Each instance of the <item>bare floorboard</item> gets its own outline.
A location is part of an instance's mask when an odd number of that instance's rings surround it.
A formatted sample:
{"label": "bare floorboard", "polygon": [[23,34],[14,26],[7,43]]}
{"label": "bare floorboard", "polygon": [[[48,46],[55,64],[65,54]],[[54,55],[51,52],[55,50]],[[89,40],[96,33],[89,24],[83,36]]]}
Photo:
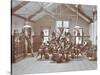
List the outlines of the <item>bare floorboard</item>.
{"label": "bare floorboard", "polygon": [[43,73],[48,73],[57,72],[61,72],[76,71],[91,70],[96,70],[97,68],[97,62],[95,61],[88,61],[88,60],[84,58],[76,59],[73,60],[68,62],[69,63],[61,63],[59,64],[55,63],[51,63],[51,61],[47,60],[48,61],[40,60],[42,61],[37,61],[36,57],[29,57],[17,63],[13,64],[12,65],[12,75],[19,75],[28,74]]}

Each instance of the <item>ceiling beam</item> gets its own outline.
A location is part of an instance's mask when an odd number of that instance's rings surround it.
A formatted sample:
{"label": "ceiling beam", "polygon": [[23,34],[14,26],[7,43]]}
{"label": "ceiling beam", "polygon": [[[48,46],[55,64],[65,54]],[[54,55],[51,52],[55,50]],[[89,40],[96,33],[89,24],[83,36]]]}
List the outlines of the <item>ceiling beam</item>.
{"label": "ceiling beam", "polygon": [[39,10],[33,14],[28,17],[28,19],[32,20],[30,19],[37,15],[43,11],[49,14],[51,17],[55,18],[56,14],[52,12],[51,12],[46,9],[42,7],[41,6],[40,10]]}
{"label": "ceiling beam", "polygon": [[[92,18],[91,18],[83,12],[80,10],[79,11],[80,15],[82,15],[88,19],[89,20],[88,24],[89,23],[93,22]],[[85,18],[84,19],[85,21]]]}
{"label": "ceiling beam", "polygon": [[89,23],[91,23],[93,21],[92,18],[91,18],[88,16],[83,12],[82,12],[79,8],[77,13],[77,7],[76,7],[72,5],[65,5],[65,6],[75,13],[76,13],[84,20]]}
{"label": "ceiling beam", "polygon": [[26,18],[17,14],[14,14],[12,15],[20,18],[26,20]]}
{"label": "ceiling beam", "polygon": [[[50,16],[55,19],[56,19],[57,15],[54,13],[46,9],[48,7],[52,5],[53,4],[48,4],[45,6],[44,7],[41,3],[40,6],[42,10],[43,11],[47,13],[46,16],[48,14]],[[46,8],[45,9],[45,7],[46,7]]]}
{"label": "ceiling beam", "polygon": [[16,12],[18,10],[30,2],[28,1],[24,1],[22,2],[16,6],[17,7],[12,8],[12,13]]}
{"label": "ceiling beam", "polygon": [[20,18],[24,20],[26,20],[33,23],[37,23],[34,21],[29,19],[17,14],[11,14],[13,15]]}
{"label": "ceiling beam", "polygon": [[44,11],[53,18],[56,19],[57,19],[57,15],[55,13],[51,12],[44,8],[43,9]]}
{"label": "ceiling beam", "polygon": [[40,8],[38,11],[28,17],[28,19],[33,19],[31,18],[42,12],[43,10],[43,8]]}

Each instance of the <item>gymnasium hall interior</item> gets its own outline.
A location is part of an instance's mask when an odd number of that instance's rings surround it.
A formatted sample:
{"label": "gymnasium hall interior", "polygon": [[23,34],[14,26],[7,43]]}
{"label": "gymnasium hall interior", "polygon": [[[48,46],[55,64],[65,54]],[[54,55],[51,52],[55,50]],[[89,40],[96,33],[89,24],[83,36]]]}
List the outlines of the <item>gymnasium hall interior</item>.
{"label": "gymnasium hall interior", "polygon": [[12,0],[11,13],[12,22],[11,27],[11,42],[12,46],[11,51],[11,57],[12,71],[12,75],[32,74],[41,73],[63,72],[74,71],[93,70],[97,70],[97,6],[93,5],[92,5],[71,4],[42,2],[24,1]]}

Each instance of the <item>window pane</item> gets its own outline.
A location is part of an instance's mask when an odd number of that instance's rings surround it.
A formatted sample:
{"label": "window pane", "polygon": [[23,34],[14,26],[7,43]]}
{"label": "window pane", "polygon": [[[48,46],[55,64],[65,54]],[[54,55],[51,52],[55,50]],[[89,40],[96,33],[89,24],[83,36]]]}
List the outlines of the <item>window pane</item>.
{"label": "window pane", "polygon": [[48,37],[44,37],[44,42],[45,44],[48,40]]}
{"label": "window pane", "polygon": [[69,32],[69,29],[66,29],[65,27],[64,32]]}
{"label": "window pane", "polygon": [[81,37],[82,35],[82,29],[79,29],[80,35]]}
{"label": "window pane", "polygon": [[44,36],[48,36],[49,34],[49,30],[48,29],[44,29],[43,32],[44,32]]}
{"label": "window pane", "polygon": [[68,28],[69,26],[69,22],[67,21],[63,21],[63,26],[64,28]]}
{"label": "window pane", "polygon": [[62,21],[56,21],[56,27],[62,27]]}
{"label": "window pane", "polygon": [[76,44],[79,44],[79,37],[76,37]]}

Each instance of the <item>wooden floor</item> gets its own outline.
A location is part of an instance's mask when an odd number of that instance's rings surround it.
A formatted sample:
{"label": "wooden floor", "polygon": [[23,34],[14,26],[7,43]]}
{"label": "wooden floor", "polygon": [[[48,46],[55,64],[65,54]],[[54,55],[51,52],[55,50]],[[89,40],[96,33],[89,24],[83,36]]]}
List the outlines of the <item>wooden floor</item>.
{"label": "wooden floor", "polygon": [[85,70],[96,70],[97,68],[97,62],[95,61],[89,61],[85,58],[81,57],[82,58],[72,60],[67,63],[59,63],[61,64],[54,63],[49,60],[44,61],[46,60],[37,60],[37,58],[35,57],[28,57],[23,60],[14,64],[12,64],[12,75],[16,75],[29,74],[40,73],[44,73],[59,72],[63,72],[74,71],[78,71],[82,70],[80,71]]}

